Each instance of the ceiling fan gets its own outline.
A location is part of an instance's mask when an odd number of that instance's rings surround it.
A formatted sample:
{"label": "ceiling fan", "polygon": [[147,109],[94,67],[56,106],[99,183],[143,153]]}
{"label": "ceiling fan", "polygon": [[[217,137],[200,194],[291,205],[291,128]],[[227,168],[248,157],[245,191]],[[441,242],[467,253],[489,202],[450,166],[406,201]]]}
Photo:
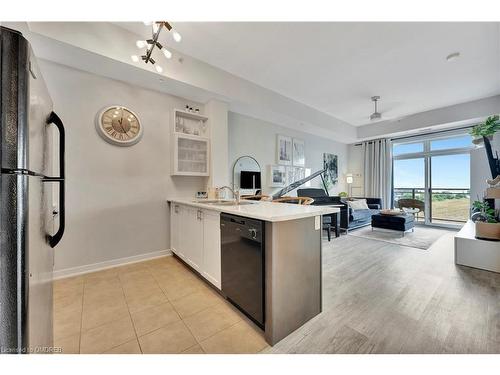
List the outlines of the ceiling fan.
{"label": "ceiling fan", "polygon": [[380,96],[372,96],[371,99],[374,103],[374,114],[373,112],[370,116],[370,119],[371,121],[380,119],[382,118],[382,114],[381,113],[377,111],[377,104],[379,99],[380,101]]}

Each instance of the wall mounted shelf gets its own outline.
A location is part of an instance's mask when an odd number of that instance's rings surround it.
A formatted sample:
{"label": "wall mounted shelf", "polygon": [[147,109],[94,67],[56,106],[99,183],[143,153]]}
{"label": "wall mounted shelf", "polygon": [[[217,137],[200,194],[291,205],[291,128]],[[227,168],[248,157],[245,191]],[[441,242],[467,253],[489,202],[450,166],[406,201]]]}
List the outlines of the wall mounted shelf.
{"label": "wall mounted shelf", "polygon": [[174,114],[177,116],[188,118],[200,121],[207,121],[208,119],[208,117],[198,113],[188,112],[184,110],[176,109],[174,109]]}
{"label": "wall mounted shelf", "polygon": [[185,110],[173,109],[172,139],[173,143],[172,152],[172,166],[171,175],[182,176],[209,176],[210,141],[209,136],[210,133],[207,121],[208,117],[203,115],[184,111]]}

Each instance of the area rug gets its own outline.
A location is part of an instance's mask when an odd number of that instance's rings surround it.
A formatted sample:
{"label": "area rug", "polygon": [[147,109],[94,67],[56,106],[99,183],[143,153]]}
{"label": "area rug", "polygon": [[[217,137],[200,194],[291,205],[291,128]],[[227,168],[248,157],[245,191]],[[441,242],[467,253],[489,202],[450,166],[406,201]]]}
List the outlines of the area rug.
{"label": "area rug", "polygon": [[401,232],[384,230],[375,228],[372,232],[371,226],[365,227],[349,231],[348,235],[358,237],[366,238],[395,244],[410,247],[426,250],[430,248],[432,244],[442,236],[446,234],[455,233],[456,231],[452,230],[437,228],[422,226],[417,226],[414,228],[414,232],[406,232],[403,238]]}

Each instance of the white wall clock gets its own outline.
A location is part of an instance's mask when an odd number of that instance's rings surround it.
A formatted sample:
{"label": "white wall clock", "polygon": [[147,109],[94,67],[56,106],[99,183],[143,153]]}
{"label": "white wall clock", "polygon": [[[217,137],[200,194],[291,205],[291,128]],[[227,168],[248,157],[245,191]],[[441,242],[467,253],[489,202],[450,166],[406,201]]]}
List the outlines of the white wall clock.
{"label": "white wall clock", "polygon": [[139,142],[143,134],[143,127],[137,115],[132,111],[125,107],[116,105],[114,106],[110,106],[105,108],[98,113],[96,119],[96,129],[98,133],[103,139],[112,144],[120,146],[130,146]]}

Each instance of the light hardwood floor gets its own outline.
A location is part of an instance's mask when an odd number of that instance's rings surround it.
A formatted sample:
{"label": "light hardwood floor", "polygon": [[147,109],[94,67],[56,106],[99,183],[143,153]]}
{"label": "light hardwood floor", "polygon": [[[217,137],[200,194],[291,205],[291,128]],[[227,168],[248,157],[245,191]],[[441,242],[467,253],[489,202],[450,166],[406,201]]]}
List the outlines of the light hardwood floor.
{"label": "light hardwood floor", "polygon": [[500,353],[500,274],[455,265],[453,258],[453,232],[440,237],[427,251],[351,236],[344,236],[323,246],[323,312],[273,347],[266,349],[265,353]]}
{"label": "light hardwood floor", "polygon": [[172,256],[54,282],[54,313],[55,344],[68,353],[104,352],[109,353],[350,353],[500,353],[500,274],[457,266],[453,263],[453,233],[441,237],[428,251],[348,235],[323,244],[323,312],[273,347],[267,346],[259,330]]}

